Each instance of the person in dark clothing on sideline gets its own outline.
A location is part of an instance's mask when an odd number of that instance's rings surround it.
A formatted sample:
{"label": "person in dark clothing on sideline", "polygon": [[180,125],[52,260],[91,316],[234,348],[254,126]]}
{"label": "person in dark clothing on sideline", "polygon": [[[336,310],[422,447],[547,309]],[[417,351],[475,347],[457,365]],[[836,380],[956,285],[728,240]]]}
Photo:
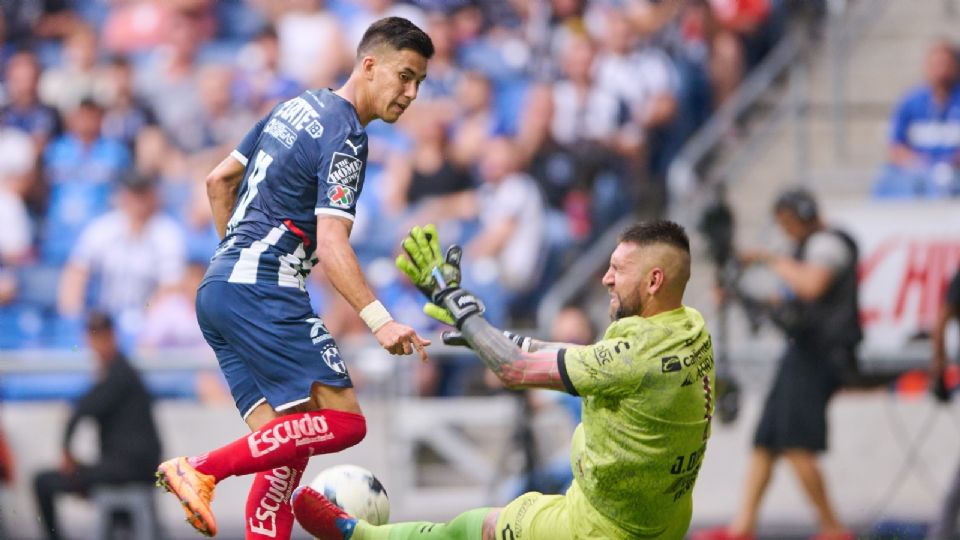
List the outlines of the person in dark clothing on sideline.
{"label": "person in dark clothing on sideline", "polygon": [[729,526],[702,531],[692,535],[692,540],[753,540],[761,503],[776,463],[781,457],[789,462],[816,513],[820,530],[812,540],[852,540],[856,537],[840,521],[828,496],[825,479],[817,462],[817,455],[827,449],[827,406],[833,394],[843,386],[858,382],[856,349],[863,336],[858,314],[858,249],[855,241],[846,232],[828,225],[822,220],[815,197],[805,189],[784,191],[776,200],[774,212],[777,223],[794,245],[793,256],[779,255],[762,249],[740,253],[743,264],[765,264],[783,282],[785,289],[782,297],[765,302],[773,321],[785,334],[787,343],[771,388],[767,396],[756,431],[740,508]]}
{"label": "person in dark clothing on sideline", "polygon": [[[96,382],[76,403],[64,433],[62,462],[59,468],[40,472],[35,479],[35,490],[44,532],[49,539],[61,538],[55,515],[54,498],[61,493],[88,494],[90,489],[98,485],[140,483],[152,484],[156,464],[160,461],[161,443],[152,412],[152,399],[138,373],[119,350],[111,320],[106,314],[96,313],[90,315],[87,321],[87,339],[97,364]],[[94,418],[99,428],[100,462],[92,465],[77,464],[70,449],[70,442],[79,421],[85,417]]]}

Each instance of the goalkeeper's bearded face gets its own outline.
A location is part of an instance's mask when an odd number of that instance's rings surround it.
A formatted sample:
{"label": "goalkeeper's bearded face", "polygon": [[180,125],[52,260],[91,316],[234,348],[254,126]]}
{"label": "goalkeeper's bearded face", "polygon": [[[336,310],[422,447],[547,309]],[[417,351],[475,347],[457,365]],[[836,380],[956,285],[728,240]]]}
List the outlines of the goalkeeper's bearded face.
{"label": "goalkeeper's bearded face", "polygon": [[625,242],[619,244],[611,256],[609,267],[602,281],[609,291],[610,296],[609,313],[611,320],[642,314],[645,294],[643,268],[640,262],[640,248],[636,244]]}

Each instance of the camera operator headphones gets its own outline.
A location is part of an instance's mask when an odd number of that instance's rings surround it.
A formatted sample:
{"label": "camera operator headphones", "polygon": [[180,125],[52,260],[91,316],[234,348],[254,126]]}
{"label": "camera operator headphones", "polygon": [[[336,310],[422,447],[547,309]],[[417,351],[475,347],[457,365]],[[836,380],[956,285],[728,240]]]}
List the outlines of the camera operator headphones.
{"label": "camera operator headphones", "polygon": [[817,203],[812,194],[808,190],[801,188],[784,191],[778,197],[774,207],[776,211],[786,210],[792,213],[805,223],[809,223],[815,220],[819,214]]}

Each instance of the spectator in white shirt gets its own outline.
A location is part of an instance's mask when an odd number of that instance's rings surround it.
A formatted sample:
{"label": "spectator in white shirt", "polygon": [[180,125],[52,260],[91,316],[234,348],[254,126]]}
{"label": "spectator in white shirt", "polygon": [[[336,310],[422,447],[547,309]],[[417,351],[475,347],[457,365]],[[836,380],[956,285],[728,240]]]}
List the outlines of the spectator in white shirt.
{"label": "spectator in white shirt", "polygon": [[[58,302],[60,313],[68,317],[80,316],[87,306],[109,311],[117,319],[119,328],[125,334],[132,335],[137,332],[145,309],[164,295],[174,293],[184,276],[185,264],[185,245],[181,230],[174,220],[158,212],[159,203],[153,178],[131,172],[124,180],[117,194],[117,208],[91,222],[82,232],[61,276]],[[96,279],[95,293],[90,306],[85,305],[88,287]]]}
{"label": "spectator in white shirt", "polygon": [[280,66],[283,73],[291,76],[302,85],[313,88],[331,86],[336,83],[336,78],[352,66],[352,52],[347,45],[347,40],[343,31],[343,24],[331,13],[325,9],[321,0],[294,0],[289,2],[277,2],[292,9],[280,15],[276,23],[280,49]]}
{"label": "spectator in white shirt", "polygon": [[520,170],[514,141],[504,138],[495,138],[487,144],[479,166],[483,182],[478,191],[481,231],[466,245],[467,261],[477,261],[480,265],[486,260],[493,262],[502,287],[513,293],[526,292],[534,285],[537,277],[543,248],[545,213],[542,196],[534,179]]}
{"label": "spectator in white shirt", "polygon": [[677,76],[672,62],[661,49],[651,46],[639,46],[627,20],[622,11],[611,9],[606,14],[601,41],[601,51],[597,58],[596,86],[613,92],[629,106],[632,118],[645,132],[669,123],[674,116],[677,106],[675,95]]}
{"label": "spectator in white shirt", "polygon": [[36,178],[37,153],[33,141],[29,135],[15,128],[0,128],[0,265],[8,265],[20,263],[28,256],[32,240],[31,224],[24,197],[32,188]]}
{"label": "spectator in white shirt", "polygon": [[555,107],[551,130],[554,139],[564,145],[578,145],[582,143],[594,143],[625,156],[636,155],[641,143],[640,133],[636,126],[629,123],[629,111],[625,102],[612,90],[596,84],[594,68],[595,46],[587,35],[578,35],[567,40],[563,56],[564,79],[554,84],[553,91]]}
{"label": "spectator in white shirt", "polygon": [[14,299],[18,289],[15,267],[28,258],[30,252],[32,235],[30,218],[22,195],[24,190],[29,188],[36,176],[36,150],[30,136],[14,128],[0,128],[0,305],[4,305]]}

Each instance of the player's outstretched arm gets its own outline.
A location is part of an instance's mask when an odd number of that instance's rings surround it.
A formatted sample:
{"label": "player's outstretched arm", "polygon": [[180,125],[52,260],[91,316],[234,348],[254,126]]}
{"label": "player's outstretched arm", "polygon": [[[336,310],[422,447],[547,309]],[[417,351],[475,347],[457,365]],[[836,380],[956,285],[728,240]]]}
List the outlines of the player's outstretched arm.
{"label": "player's outstretched arm", "polygon": [[[545,341],[515,333],[508,330],[503,330],[502,333],[516,345],[523,352],[532,352],[555,351],[581,346],[575,344]],[[470,347],[460,331],[454,330],[449,330],[442,333],[443,342],[448,345],[455,346],[463,346]],[[435,317],[442,322],[453,325],[452,321]],[[449,318],[449,313],[444,312]]]}
{"label": "player's outstretched arm", "polygon": [[559,390],[566,390],[559,368],[558,356],[561,345],[554,348],[528,352],[521,350],[514,341],[478,314],[462,321],[460,331],[463,337],[485,365],[509,388],[543,388]]}
{"label": "player's outstretched arm", "polygon": [[237,192],[244,175],[245,166],[232,154],[218,164],[209,174],[206,179],[206,189],[212,212],[213,219],[219,238],[223,239],[226,233],[227,224],[237,196]]}
{"label": "player's outstretched arm", "polygon": [[468,346],[473,349],[487,367],[509,388],[542,388],[564,390],[569,388],[561,373],[559,358],[562,353],[558,350],[547,350],[536,352],[525,352],[518,345],[516,341],[492,325],[483,318],[482,306],[473,294],[457,286],[450,286],[439,282],[431,297],[433,303],[446,309]]}
{"label": "player's outstretched arm", "polygon": [[416,349],[426,358],[422,348],[429,345],[430,341],[421,337],[410,327],[396,322],[377,299],[367,283],[353,249],[349,242],[349,235],[352,228],[352,221],[337,216],[320,214],[317,218],[317,252],[321,254],[320,263],[328,279],[334,287],[358,313],[374,334],[381,346],[392,354],[410,354]]}

